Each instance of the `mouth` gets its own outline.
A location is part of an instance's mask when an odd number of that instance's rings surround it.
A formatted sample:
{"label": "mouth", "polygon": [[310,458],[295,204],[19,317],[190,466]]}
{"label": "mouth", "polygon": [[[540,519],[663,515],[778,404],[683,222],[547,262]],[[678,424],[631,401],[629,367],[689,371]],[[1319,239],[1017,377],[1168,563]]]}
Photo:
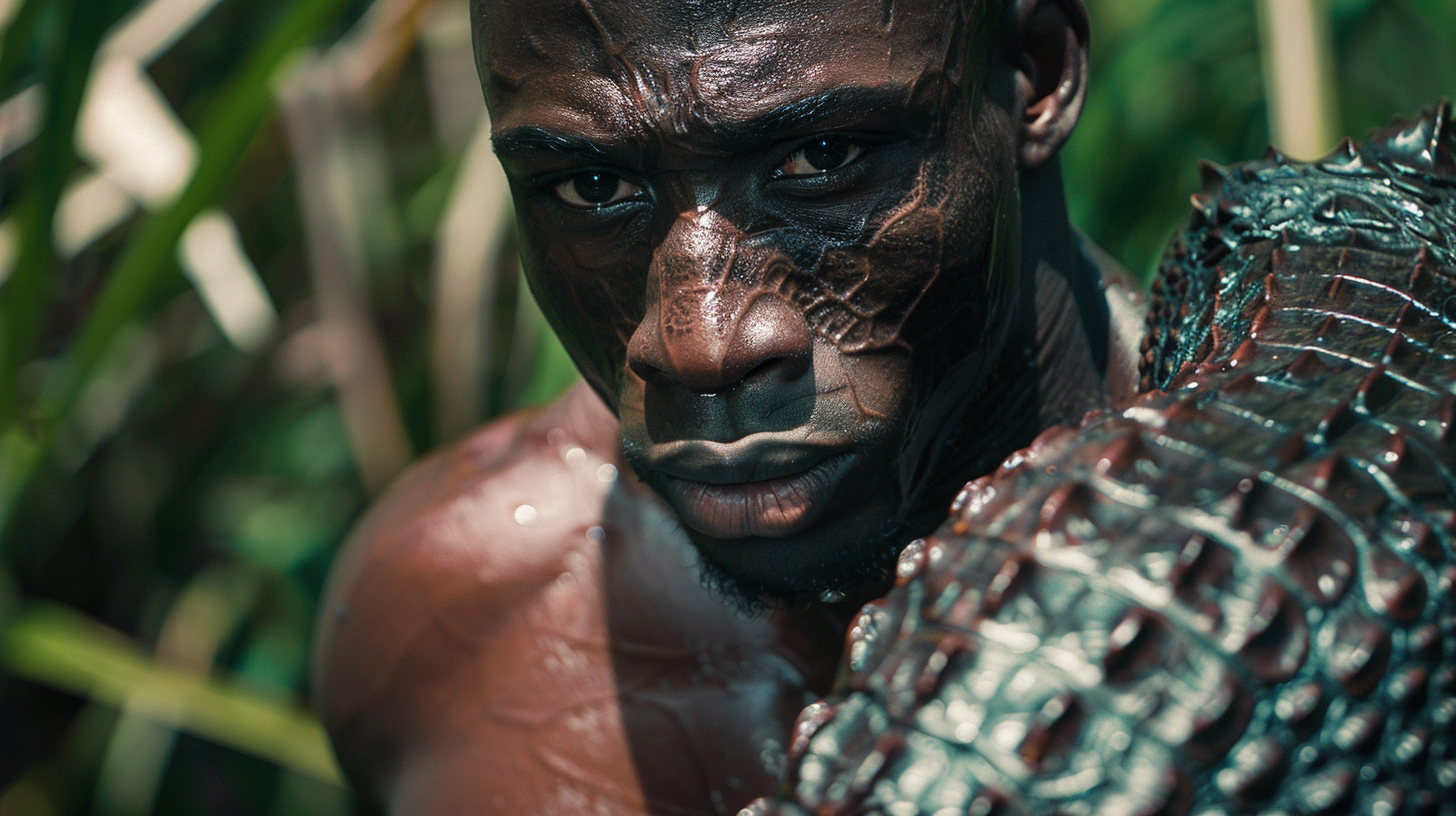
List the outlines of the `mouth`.
{"label": "mouth", "polygon": [[687,525],[710,538],[781,537],[799,532],[820,517],[845,475],[854,456],[843,449],[801,446],[739,446],[727,456],[712,450],[716,445],[695,444],[669,453],[654,467],[660,492]]}

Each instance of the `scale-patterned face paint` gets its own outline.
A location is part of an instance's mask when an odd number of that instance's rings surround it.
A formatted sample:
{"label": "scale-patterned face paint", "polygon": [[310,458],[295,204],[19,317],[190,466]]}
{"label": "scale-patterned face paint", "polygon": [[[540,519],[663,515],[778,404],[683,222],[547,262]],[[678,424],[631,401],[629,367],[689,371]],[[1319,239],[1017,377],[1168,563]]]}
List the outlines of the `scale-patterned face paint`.
{"label": "scale-patterned face paint", "polygon": [[[1011,323],[1017,220],[1014,131],[1004,108],[982,103],[987,59],[985,5],[954,2],[581,2],[508,0],[477,6],[477,36],[498,151],[512,179],[531,289],[590,383],[620,414],[628,459],[681,515],[705,553],[737,574],[767,570],[820,584],[865,566],[844,544],[863,548],[902,512],[925,452],[905,449],[919,409],[956,369],[953,390],[973,400],[1001,363]],[[1014,421],[974,442],[998,458],[1024,429]],[[798,544],[764,561],[762,547],[721,548],[725,541]],[[921,434],[915,445],[934,446],[935,436]]]}

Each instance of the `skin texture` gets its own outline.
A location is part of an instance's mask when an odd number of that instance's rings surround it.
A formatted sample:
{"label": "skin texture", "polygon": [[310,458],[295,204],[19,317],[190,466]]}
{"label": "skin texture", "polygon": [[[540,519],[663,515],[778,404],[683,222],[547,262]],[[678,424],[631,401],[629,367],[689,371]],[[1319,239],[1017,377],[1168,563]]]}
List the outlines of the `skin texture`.
{"label": "skin texture", "polygon": [[[774,788],[798,708],[829,691],[847,624],[859,603],[883,592],[899,545],[939,523],[958,488],[1040,431],[1129,394],[1140,313],[1067,223],[1055,153],[1077,118],[1085,84],[1085,14],[1074,0],[1024,0],[1002,7],[924,1],[891,3],[502,0],[476,4],[477,46],[499,154],[512,181],[529,283],[588,382],[545,412],[508,418],[415,466],[357,528],[330,578],[314,662],[321,711],[347,773],[364,794],[392,813],[730,813]],[[748,619],[703,587],[704,580],[749,606],[780,598],[772,613]]]}
{"label": "skin texture", "polygon": [[[1101,404],[1109,317],[1066,225],[1021,242],[1023,213],[1038,221],[1064,209],[1049,144],[1080,108],[1086,19],[1077,4],[1025,3],[1005,11],[990,3],[632,3],[505,0],[477,5],[481,70],[498,151],[512,183],[531,288],[592,387],[620,417],[627,461],[671,506],[706,559],[751,605],[765,593],[787,600],[831,591],[873,598],[900,543],[936,524],[958,483],[988,469],[1044,426]],[[1048,316],[1069,303],[1067,347],[1091,345],[1097,365],[1064,369],[1052,384],[1039,364],[1038,309]],[[992,40],[992,33],[1019,26],[1041,39],[1011,60]],[[1083,287],[1038,303],[1038,279],[1060,276]],[[1075,396],[1053,406],[1042,393]]]}
{"label": "skin texture", "polygon": [[580,387],[541,415],[509,418],[415,465],[361,523],[334,569],[316,655],[323,718],[356,791],[388,812],[404,814],[660,814],[732,812],[771,788],[782,768],[787,725],[800,709],[828,689],[843,628],[827,615],[810,613],[753,619],[738,617],[700,586],[690,548],[668,512],[623,467],[615,440],[616,425],[595,396]]}

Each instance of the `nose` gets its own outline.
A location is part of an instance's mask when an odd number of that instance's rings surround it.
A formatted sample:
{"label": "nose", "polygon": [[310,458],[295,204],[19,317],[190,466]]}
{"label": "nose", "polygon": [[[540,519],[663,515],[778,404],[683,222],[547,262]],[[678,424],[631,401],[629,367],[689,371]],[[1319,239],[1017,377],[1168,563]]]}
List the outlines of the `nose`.
{"label": "nose", "polygon": [[796,309],[775,294],[759,294],[721,329],[709,320],[695,321],[695,325],[683,325],[678,319],[668,323],[650,313],[634,333],[627,348],[630,369],[649,384],[659,386],[679,386],[698,394],[719,394],[742,382],[793,382],[809,372],[813,341],[807,323]]}
{"label": "nose", "polygon": [[812,333],[802,313],[778,294],[767,289],[763,267],[769,262],[763,249],[745,247],[738,243],[736,228],[721,217],[686,214],[677,220],[652,260],[657,296],[628,342],[628,367],[651,386],[677,386],[697,394],[720,394],[742,383],[791,383],[811,371]]}

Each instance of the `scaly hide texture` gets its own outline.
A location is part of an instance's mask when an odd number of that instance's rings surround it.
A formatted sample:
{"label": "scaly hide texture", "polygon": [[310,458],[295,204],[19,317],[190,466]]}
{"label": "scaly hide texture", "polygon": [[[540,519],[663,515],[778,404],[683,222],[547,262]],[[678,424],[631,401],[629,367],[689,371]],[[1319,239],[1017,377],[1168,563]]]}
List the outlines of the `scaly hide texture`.
{"label": "scaly hide texture", "polygon": [[903,551],[895,590],[863,610],[851,631],[840,696],[805,710],[796,726],[783,796],[748,809],[758,814],[1390,814],[1456,814],[1456,557],[1456,163],[1451,106],[1445,102],[1413,123],[1400,123],[1312,164],[1293,163],[1272,152],[1264,161],[1206,171],[1210,184],[1162,266],[1143,351],[1145,395],[1126,411],[1090,418],[1078,429],[1054,429],[964,490],[944,528]]}

